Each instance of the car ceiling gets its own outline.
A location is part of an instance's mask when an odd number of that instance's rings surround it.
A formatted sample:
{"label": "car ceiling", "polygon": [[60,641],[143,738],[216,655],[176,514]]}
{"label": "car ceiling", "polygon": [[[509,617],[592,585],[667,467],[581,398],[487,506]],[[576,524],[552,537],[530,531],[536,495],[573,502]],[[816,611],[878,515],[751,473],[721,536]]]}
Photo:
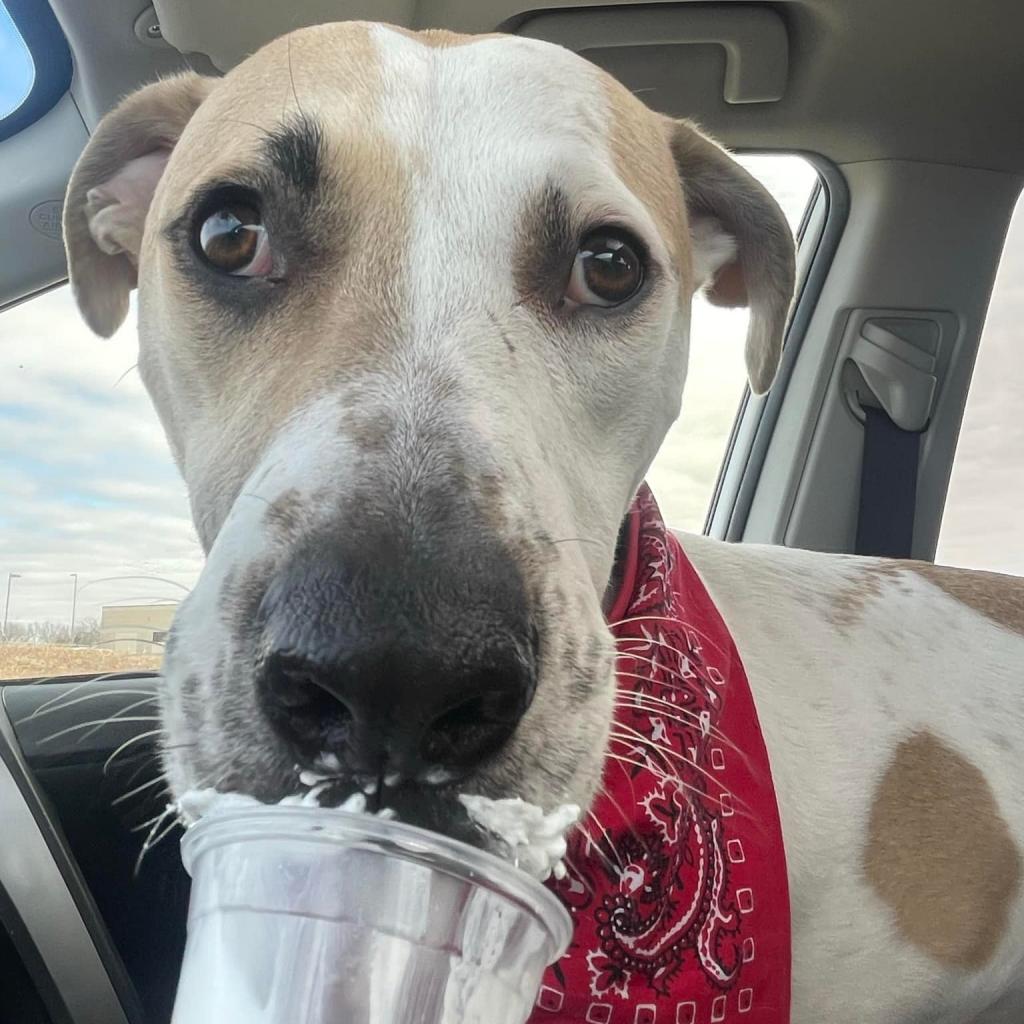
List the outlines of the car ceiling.
{"label": "car ceiling", "polygon": [[[59,199],[71,165],[86,137],[83,129],[69,130],[75,118],[90,129],[119,98],[152,78],[189,66],[210,74],[291,26],[350,17],[377,17],[415,28],[442,27],[460,31],[502,30],[564,41],[613,72],[655,109],[694,118],[728,145],[741,148],[801,150],[819,153],[836,163],[898,159],[971,166],[1014,173],[1024,172],[1024,133],[1019,129],[1024,70],[1018,43],[1024,31],[1024,6],[1012,0],[973,6],[957,0],[788,0],[770,5],[667,3],[550,2],[541,9],[522,0],[309,0],[299,5],[275,0],[157,0],[156,12],[132,0],[51,0],[71,47],[75,65],[70,98],[31,128],[0,144],[0,184],[0,205],[0,253],[27,253],[16,269],[0,258],[0,301],[13,299],[64,276],[61,248],[27,229],[29,211],[40,201]],[[752,70],[761,69],[781,82],[779,99],[765,102],[727,102],[727,50],[696,28],[695,20],[756,17],[772,17],[783,28],[781,48],[751,20],[738,60]],[[191,51],[187,56],[144,29],[162,13],[166,34]],[[49,155],[45,173],[25,174],[35,150]]]}

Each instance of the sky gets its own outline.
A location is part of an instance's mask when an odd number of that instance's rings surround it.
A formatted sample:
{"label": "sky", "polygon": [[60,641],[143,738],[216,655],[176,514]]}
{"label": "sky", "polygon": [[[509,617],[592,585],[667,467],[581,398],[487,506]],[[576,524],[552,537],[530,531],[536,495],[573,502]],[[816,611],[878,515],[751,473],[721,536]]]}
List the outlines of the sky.
{"label": "sky", "polygon": [[[111,340],[96,339],[80,321],[67,287],[61,287],[0,313],[0,615],[8,577],[12,572],[10,620],[68,622],[78,573],[77,618],[99,617],[102,605],[176,600],[193,584],[202,566],[201,552],[190,521],[186,494],[136,370],[135,305],[126,325]],[[1024,304],[1024,217],[1018,216],[993,300],[951,493],[949,520],[940,555],[951,562],[1024,572],[1017,518],[1024,486],[1024,419],[1019,415],[1024,388],[1016,327]],[[700,531],[744,385],[742,353],[747,317],[744,310],[716,310],[699,300],[695,305],[691,343],[691,368],[680,419],[668,435],[649,477],[670,525]],[[799,157],[744,158],[779,199],[793,225],[799,222],[815,176]]]}
{"label": "sky", "polygon": [[35,75],[34,63],[3,2],[0,0],[0,70],[0,119],[18,107],[31,90]]}

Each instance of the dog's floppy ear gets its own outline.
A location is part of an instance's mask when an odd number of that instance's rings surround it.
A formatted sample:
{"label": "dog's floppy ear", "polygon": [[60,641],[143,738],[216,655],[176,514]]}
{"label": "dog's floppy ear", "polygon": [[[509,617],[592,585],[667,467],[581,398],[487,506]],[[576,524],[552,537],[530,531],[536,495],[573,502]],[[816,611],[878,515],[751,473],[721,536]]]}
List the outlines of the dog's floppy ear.
{"label": "dog's floppy ear", "polygon": [[217,80],[187,73],[147,85],[125,99],[100,122],[73,170],[65,197],[63,227],[72,290],[85,321],[96,333],[109,338],[127,316],[129,292],[137,285],[137,264],[147,212],[170,153],[188,122]]}
{"label": "dog's floppy ear", "polygon": [[758,394],[768,391],[777,369],[795,280],[795,258],[793,237],[783,213],[769,192],[724,150],[689,122],[667,120],[671,150],[680,176],[689,215],[697,286],[705,286],[707,299],[718,306],[750,306],[750,321],[745,352],[751,389]]}

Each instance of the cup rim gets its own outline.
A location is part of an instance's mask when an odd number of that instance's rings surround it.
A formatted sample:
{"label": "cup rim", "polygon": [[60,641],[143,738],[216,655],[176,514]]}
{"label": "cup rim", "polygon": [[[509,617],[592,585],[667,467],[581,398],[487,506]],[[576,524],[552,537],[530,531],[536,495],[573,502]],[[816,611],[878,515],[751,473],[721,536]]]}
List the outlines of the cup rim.
{"label": "cup rim", "polygon": [[181,840],[182,862],[191,877],[197,860],[211,849],[248,840],[282,839],[323,844],[370,847],[483,886],[519,905],[533,916],[548,931],[556,949],[550,963],[562,956],[571,942],[573,931],[572,918],[558,897],[541,882],[496,855],[444,835],[406,823],[336,808],[268,805],[213,812],[189,826]]}

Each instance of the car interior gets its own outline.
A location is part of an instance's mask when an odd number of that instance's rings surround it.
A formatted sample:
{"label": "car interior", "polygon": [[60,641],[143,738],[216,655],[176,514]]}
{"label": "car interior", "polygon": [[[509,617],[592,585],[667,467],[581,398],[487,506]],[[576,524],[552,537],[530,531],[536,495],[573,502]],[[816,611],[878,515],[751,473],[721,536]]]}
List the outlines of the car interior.
{"label": "car interior", "polygon": [[[251,0],[6,0],[5,6],[36,62],[35,82],[23,105],[0,122],[0,309],[26,302],[67,279],[58,212],[70,172],[91,131],[120,98],[146,82],[183,68],[219,75],[275,36],[302,25],[357,17],[465,32],[503,31],[560,43],[608,69],[656,110],[693,120],[738,153],[800,153],[819,175],[798,231],[798,287],[780,372],[768,395],[744,394],[707,517],[706,533],[728,541],[934,560],[952,467],[992,287],[1024,176],[1022,8],[1010,2],[973,6],[946,0],[777,0],[773,3],[598,0],[316,0],[298,4]],[[157,672],[127,672],[0,681],[0,1024],[162,1024],[169,1021],[184,943],[189,884],[178,855],[176,824],[167,817],[151,718],[137,711],[159,691]],[[881,446],[899,456],[872,454],[871,430],[909,444]]]}

